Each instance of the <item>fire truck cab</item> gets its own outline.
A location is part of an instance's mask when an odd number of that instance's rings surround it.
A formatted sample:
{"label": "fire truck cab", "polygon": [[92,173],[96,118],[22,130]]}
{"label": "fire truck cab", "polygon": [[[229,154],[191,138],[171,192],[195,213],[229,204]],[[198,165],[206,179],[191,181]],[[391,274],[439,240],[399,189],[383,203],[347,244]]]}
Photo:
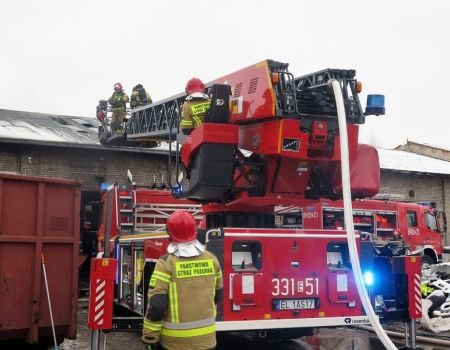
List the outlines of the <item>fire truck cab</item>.
{"label": "fire truck cab", "polygon": [[[443,235],[446,231],[446,222],[445,213],[438,211],[431,207],[420,204],[366,199],[353,200],[353,221],[355,229],[369,233],[380,253],[393,255],[414,254],[420,254],[423,267],[440,262],[444,252]],[[325,199],[320,200],[302,207],[303,228],[308,229],[328,229],[345,230],[344,222],[343,202],[339,200],[333,201]]]}

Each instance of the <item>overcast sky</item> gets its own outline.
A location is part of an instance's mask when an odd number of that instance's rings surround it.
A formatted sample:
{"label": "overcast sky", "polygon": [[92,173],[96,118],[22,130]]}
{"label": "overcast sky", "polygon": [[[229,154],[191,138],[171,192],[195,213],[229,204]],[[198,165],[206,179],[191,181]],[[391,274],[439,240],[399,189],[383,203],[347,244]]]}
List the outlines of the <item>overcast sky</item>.
{"label": "overcast sky", "polygon": [[442,0],[418,1],[378,0],[374,1],[352,0],[246,0],[198,1],[81,0],[75,1],[53,0],[3,1],[0,12],[0,108],[35,112],[93,117],[98,100],[108,98],[116,81],[120,81],[129,95],[134,84],[143,83],[155,101],[183,91],[186,80],[193,76],[209,81],[267,58],[289,63],[291,73],[298,76],[326,68],[356,69],[358,79],[362,81],[364,90],[360,97],[364,106],[367,92],[386,94],[386,117],[369,117],[361,132],[361,140],[386,148],[395,147],[408,139],[450,148],[450,48],[450,1]]}

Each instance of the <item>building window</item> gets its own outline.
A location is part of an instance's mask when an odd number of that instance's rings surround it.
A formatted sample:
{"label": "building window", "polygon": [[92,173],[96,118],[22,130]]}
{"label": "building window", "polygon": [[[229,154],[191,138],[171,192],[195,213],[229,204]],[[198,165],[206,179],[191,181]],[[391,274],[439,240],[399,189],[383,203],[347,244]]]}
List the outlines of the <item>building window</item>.
{"label": "building window", "polygon": [[410,198],[414,198],[415,197],[415,193],[414,190],[409,190],[409,196]]}

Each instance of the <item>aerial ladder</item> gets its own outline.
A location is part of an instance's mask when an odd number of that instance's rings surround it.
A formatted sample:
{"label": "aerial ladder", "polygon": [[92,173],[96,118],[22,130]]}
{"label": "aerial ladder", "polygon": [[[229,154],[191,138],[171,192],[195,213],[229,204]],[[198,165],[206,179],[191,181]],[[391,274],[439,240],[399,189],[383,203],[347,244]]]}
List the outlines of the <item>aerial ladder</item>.
{"label": "aerial ladder", "polygon": [[[288,64],[266,60],[215,80],[207,84],[206,92],[211,98],[211,105],[203,123],[180,145],[180,125],[182,105],[186,97],[184,93],[130,111],[125,133],[118,138],[108,129],[108,118],[103,118],[98,137],[104,145],[146,145],[151,147],[164,140],[169,143],[168,180],[175,198],[186,198],[203,204],[206,222],[208,248],[217,254],[224,270],[226,295],[218,314],[218,330],[246,330],[303,327],[307,324],[314,326],[334,326],[365,322],[363,307],[371,317],[367,301],[353,298],[361,286],[351,271],[342,267],[359,266],[350,251],[353,243],[345,243],[345,234],[336,231],[310,232],[306,230],[275,229],[274,208],[278,206],[297,206],[323,198],[337,199],[350,196],[354,198],[370,196],[379,191],[379,176],[368,182],[366,174],[380,172],[376,150],[371,157],[362,159],[358,149],[358,129],[368,115],[384,115],[384,96],[368,95],[367,110],[363,111],[358,95],[362,88],[354,70],[328,69],[297,77],[288,71]],[[371,290],[371,301],[377,308],[377,315],[384,320],[410,321],[418,318],[421,311],[415,302],[418,261],[412,258],[377,259],[370,250],[370,243],[358,240],[354,250],[365,251],[365,266],[377,267],[400,288],[380,284]],[[280,280],[299,285],[309,284],[310,289],[286,290],[287,295],[280,292]],[[263,260],[268,245],[280,256],[280,260]],[[315,260],[314,247],[322,247],[324,263]],[[304,263],[304,271],[299,275],[291,273]],[[383,297],[389,297],[389,309],[382,304]],[[97,110],[106,114],[108,109],[99,105]],[[164,246],[159,240],[152,251]],[[366,165],[363,172],[357,170],[362,162]],[[341,176],[349,166],[348,179]],[[347,181],[356,184],[348,190]],[[311,248],[310,252],[302,250],[302,246]],[[244,269],[249,259],[251,268]],[[346,223],[347,231],[354,226]],[[271,305],[266,305],[264,300],[271,300]]]}
{"label": "aerial ladder", "polygon": [[[294,189],[294,193],[311,198],[340,196],[332,187],[336,179],[336,171],[339,161],[339,136],[335,98],[328,83],[333,79],[339,80],[344,99],[350,142],[350,157],[355,158],[357,150],[358,124],[364,124],[366,115],[384,113],[384,108],[371,105],[363,112],[358,95],[362,84],[355,79],[355,70],[329,69],[296,78],[288,71],[288,64],[267,60],[224,77],[217,79],[207,85],[207,92],[212,98],[211,107],[202,127],[192,133],[192,142],[181,155],[185,162],[194,160],[192,156],[199,150],[202,158],[216,154],[221,158],[202,163],[202,165],[212,164],[229,176],[234,176],[233,181],[223,175],[218,179],[199,178],[195,167],[191,166],[190,187],[181,195],[204,202],[231,200],[245,192],[253,196],[267,196],[280,192],[291,192],[292,188],[280,185],[288,175],[285,171],[296,164],[300,182]],[[118,138],[104,125],[100,126],[99,138],[104,144],[139,145],[153,146],[162,141],[169,141],[169,146],[173,146],[180,131],[179,125],[182,106],[186,95],[182,93],[152,104],[131,110],[126,125],[126,132]],[[168,177],[173,188],[180,188],[179,178],[172,175]],[[177,158],[173,158],[177,172],[181,168]],[[174,162],[169,162],[169,171],[175,171],[171,166]],[[250,151],[251,155],[245,154],[242,149]],[[176,144],[170,151],[178,151]],[[100,104],[98,109],[106,111]],[[199,187],[197,181],[203,181]],[[212,171],[204,169],[203,173]]]}

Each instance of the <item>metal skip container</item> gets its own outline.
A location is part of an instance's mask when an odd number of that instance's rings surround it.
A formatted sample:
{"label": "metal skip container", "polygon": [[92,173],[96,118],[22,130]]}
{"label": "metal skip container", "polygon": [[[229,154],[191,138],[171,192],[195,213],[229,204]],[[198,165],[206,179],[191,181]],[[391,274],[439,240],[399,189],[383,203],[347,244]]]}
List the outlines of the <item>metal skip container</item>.
{"label": "metal skip container", "polygon": [[21,340],[32,343],[52,341],[52,324],[42,264],[44,257],[54,328],[59,343],[65,338],[76,339],[77,286],[78,288],[80,191],[79,182],[72,180],[13,175],[0,173],[0,341],[9,340]]}

